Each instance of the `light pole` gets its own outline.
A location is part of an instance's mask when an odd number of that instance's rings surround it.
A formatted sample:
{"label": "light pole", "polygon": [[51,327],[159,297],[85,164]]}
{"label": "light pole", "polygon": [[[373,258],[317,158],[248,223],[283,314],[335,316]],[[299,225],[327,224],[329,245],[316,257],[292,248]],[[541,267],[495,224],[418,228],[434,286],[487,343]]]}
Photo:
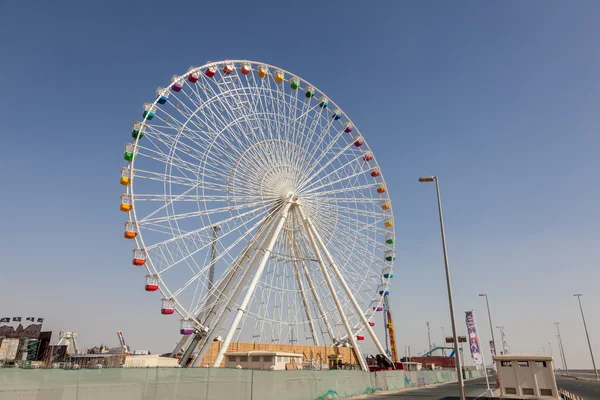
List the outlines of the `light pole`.
{"label": "light pole", "polygon": [[562,343],[562,339],[560,333],[559,326],[559,322],[555,322],[555,323],[557,330],[558,335],[557,336],[559,344],[559,347],[562,355],[564,367],[566,374],[567,376],[568,374],[568,368],[566,358],[564,351],[564,348]]}
{"label": "light pole", "polygon": [[496,328],[500,330],[503,348],[503,354],[507,354],[509,353],[509,349],[508,345],[504,331],[504,327],[502,326],[496,326]]}
{"label": "light pole", "polygon": [[556,335],[557,340],[559,349],[559,354],[561,361],[562,367],[563,372],[564,370],[564,360],[560,345],[560,340],[559,335]]}
{"label": "light pole", "polygon": [[[551,341],[548,342],[549,347],[550,357],[554,358],[553,357],[553,353],[552,348]],[[553,361],[553,365],[554,367],[554,363]]]}
{"label": "light pole", "polygon": [[462,367],[459,352],[458,339],[454,312],[454,308],[450,274],[444,226],[439,185],[439,180],[437,176],[424,176],[419,178],[419,182],[431,182],[435,181],[436,187],[437,198],[442,244],[444,257],[446,278],[450,312],[452,328],[452,332],[454,341],[454,352],[456,361],[455,365],[457,374],[461,400],[465,400],[464,382],[462,372]]}
{"label": "light pole", "polygon": [[581,298],[582,294],[578,293],[580,294],[574,294],[573,296],[577,297],[579,304],[583,321],[585,331],[587,339],[591,357],[594,370],[596,376],[596,380],[600,380],[600,378],[596,366],[593,353],[591,344],[588,332],[584,314],[581,302]]}
{"label": "light pole", "polygon": [[429,321],[426,322],[428,334],[428,343],[429,347],[428,350],[431,350],[432,347],[431,342],[430,325]]}
{"label": "light pole", "polygon": [[[485,297],[486,301],[487,309],[488,313],[488,317],[490,326],[491,335],[493,346],[494,352],[495,350],[495,342],[493,330],[493,326],[492,322],[490,309],[489,305],[488,296],[486,293],[481,293],[483,294],[479,294],[479,296]],[[494,355],[496,354],[492,354],[492,358]]]}

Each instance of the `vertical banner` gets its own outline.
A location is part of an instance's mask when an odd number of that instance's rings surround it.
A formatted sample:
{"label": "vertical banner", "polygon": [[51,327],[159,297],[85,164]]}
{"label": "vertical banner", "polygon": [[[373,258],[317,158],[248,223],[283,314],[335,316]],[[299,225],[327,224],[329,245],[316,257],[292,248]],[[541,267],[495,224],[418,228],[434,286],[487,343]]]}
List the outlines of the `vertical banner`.
{"label": "vertical banner", "polygon": [[466,311],[466,322],[468,337],[470,346],[472,361],[476,364],[482,364],[482,357],[480,347],[478,334],[473,311]]}
{"label": "vertical banner", "polygon": [[492,355],[493,365],[494,371],[496,368],[496,362],[493,358],[496,354],[495,343],[493,340],[490,340],[489,343],[491,354]]}

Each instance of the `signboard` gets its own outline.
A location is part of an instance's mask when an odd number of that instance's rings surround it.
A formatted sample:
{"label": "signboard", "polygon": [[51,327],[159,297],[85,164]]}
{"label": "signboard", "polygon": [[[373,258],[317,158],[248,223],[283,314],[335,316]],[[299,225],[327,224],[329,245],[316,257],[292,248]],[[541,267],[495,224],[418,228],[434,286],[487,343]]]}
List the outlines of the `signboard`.
{"label": "signboard", "polygon": [[17,338],[6,338],[1,341],[0,347],[0,361],[10,361],[15,360],[17,353],[19,345],[20,340]]}
{"label": "signboard", "polygon": [[[467,337],[465,336],[458,336],[458,343],[466,343],[467,341]],[[454,343],[454,338],[450,336],[451,337],[446,337],[445,340],[446,343]]]}
{"label": "signboard", "polygon": [[478,334],[475,320],[473,311],[466,311],[466,323],[469,341],[471,353],[472,361],[476,364],[483,364]]}

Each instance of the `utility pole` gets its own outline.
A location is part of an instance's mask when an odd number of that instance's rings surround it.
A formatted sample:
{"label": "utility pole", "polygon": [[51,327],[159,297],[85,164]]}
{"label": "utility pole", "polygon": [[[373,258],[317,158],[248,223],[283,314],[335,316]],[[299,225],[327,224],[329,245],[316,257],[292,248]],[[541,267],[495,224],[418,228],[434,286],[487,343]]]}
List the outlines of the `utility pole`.
{"label": "utility pole", "polygon": [[448,302],[450,314],[452,333],[454,344],[454,350],[456,357],[456,371],[458,378],[458,382],[460,398],[461,400],[465,400],[465,395],[463,371],[461,364],[461,360],[458,355],[459,349],[456,323],[454,309],[454,302],[451,284],[450,271],[444,226],[440,192],[439,183],[439,178],[436,176],[423,176],[419,178],[419,182],[435,182],[438,208],[442,246],[444,257],[445,271],[448,295]]}
{"label": "utility pole", "polygon": [[567,375],[568,375],[568,366],[566,361],[566,357],[564,351],[564,349],[561,336],[560,333],[559,326],[559,322],[555,322],[555,323],[557,330],[558,335],[557,336],[559,344],[560,352],[561,350],[564,366],[564,368]]}
{"label": "utility pole", "polygon": [[558,335],[555,335],[557,339],[557,341],[559,345],[559,356],[561,360],[562,369],[564,370],[564,359],[561,351],[560,344],[560,340]]}
{"label": "utility pole", "polygon": [[574,296],[578,298],[578,300],[580,308],[584,326],[590,352],[592,362],[597,382],[598,381],[600,381],[600,378],[596,366],[593,353],[589,335],[588,332],[585,318],[581,302],[581,298],[582,294],[574,294]]}
{"label": "utility pole", "polygon": [[431,341],[430,324],[428,320],[426,323],[428,332],[428,346],[429,344],[428,350],[430,350],[432,348]]}
{"label": "utility pole", "polygon": [[214,284],[214,277],[215,261],[217,249],[216,249],[218,238],[218,232],[221,228],[217,225],[212,227],[213,233],[210,254],[210,263],[208,281],[208,289],[209,291],[213,288]]}

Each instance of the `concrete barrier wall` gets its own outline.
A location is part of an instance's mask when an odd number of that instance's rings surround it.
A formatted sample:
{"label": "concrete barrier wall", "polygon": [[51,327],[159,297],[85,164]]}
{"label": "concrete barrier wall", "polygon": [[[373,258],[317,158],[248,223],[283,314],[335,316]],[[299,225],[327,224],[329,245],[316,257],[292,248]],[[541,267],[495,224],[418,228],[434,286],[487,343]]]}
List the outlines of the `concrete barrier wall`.
{"label": "concrete barrier wall", "polygon": [[[329,371],[261,371],[213,368],[193,368],[188,369],[172,368],[123,369],[82,370],[38,370],[0,369],[0,399],[5,400],[203,400],[215,399],[264,400],[286,399],[293,400],[345,398],[381,390],[394,390],[452,381],[457,378],[454,371],[384,371],[369,373],[358,371],[333,370]],[[466,371],[467,379],[484,376],[483,371]]]}

